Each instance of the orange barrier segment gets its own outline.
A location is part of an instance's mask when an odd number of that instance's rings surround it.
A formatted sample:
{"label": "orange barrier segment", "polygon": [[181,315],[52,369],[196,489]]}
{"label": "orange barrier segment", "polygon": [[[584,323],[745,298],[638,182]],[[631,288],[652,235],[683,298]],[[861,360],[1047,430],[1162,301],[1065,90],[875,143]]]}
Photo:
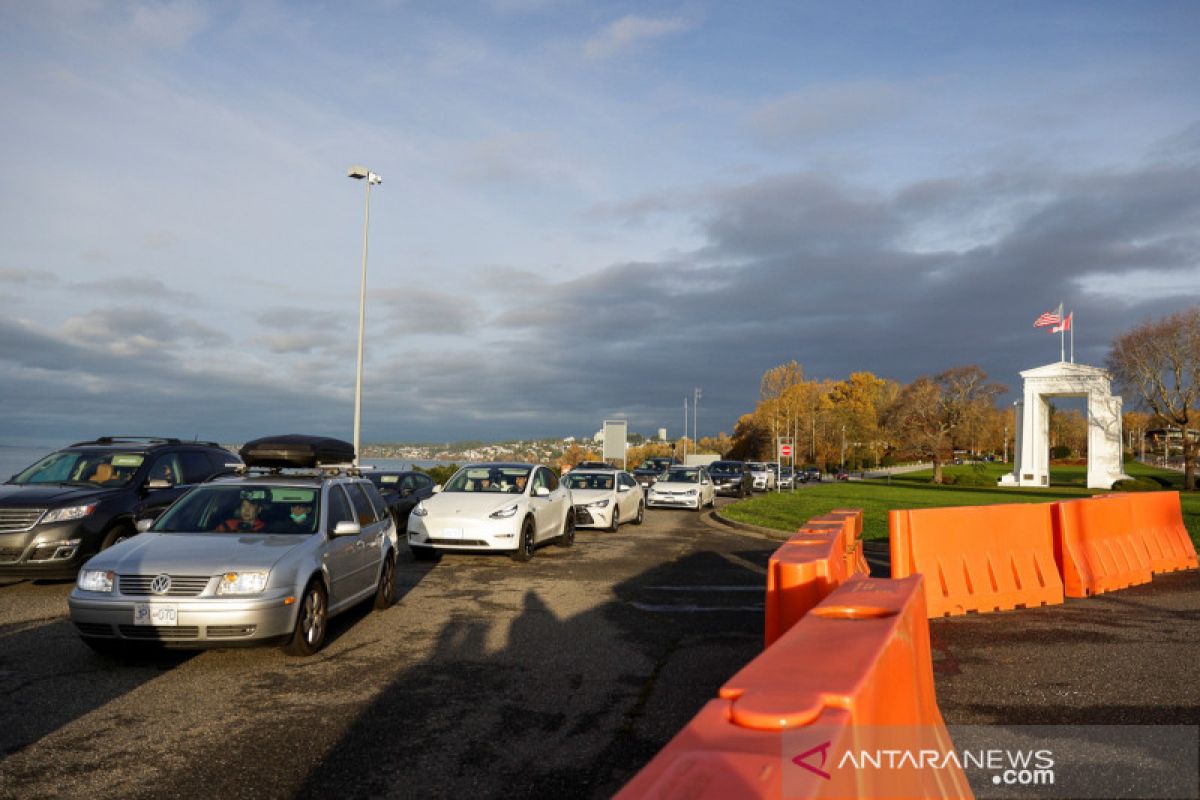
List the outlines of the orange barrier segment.
{"label": "orange barrier segment", "polygon": [[853,520],[854,526],[852,531],[847,531],[846,550],[847,571],[853,573],[870,574],[870,569],[865,557],[862,538],[863,524],[863,511],[859,509],[833,509],[826,514],[812,519],[807,524],[817,521],[849,518]]}
{"label": "orange barrier segment", "polygon": [[887,749],[945,753],[953,749],[936,703],[921,575],[893,581],[856,576],[847,581],[721,688],[719,700],[710,701],[618,794],[617,798],[693,798],[697,800],[736,797],[971,797],[970,789],[960,769],[952,763],[923,768],[871,769],[847,762],[847,755],[867,750]]}
{"label": "orange barrier segment", "polygon": [[1152,572],[1159,573],[1198,568],[1197,552],[1183,522],[1180,496],[1177,491],[1132,493],[1126,495],[1130,504],[1133,527],[1148,551]]}
{"label": "orange barrier segment", "polygon": [[847,572],[843,555],[843,534],[840,528],[836,531],[803,529],[782,545],[773,553],[769,560],[764,611],[764,643],[767,648],[847,578]]}
{"label": "orange barrier segment", "polygon": [[1063,603],[1063,582],[1056,564],[1052,504],[1007,504],[1001,505],[894,510],[888,513],[892,578],[899,578],[918,573],[926,575],[926,600],[929,616],[934,617]]}
{"label": "orange barrier segment", "polygon": [[1135,531],[1131,494],[1123,494],[1052,503],[1054,518],[1054,556],[1062,576],[1066,597],[1083,597],[1152,581],[1151,557],[1143,537]]}

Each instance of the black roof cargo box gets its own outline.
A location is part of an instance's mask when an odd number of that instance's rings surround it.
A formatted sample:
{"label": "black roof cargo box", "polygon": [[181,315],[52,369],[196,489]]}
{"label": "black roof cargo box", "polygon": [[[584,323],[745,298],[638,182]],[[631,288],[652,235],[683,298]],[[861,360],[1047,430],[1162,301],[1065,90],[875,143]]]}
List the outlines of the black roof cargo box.
{"label": "black roof cargo box", "polygon": [[240,448],[239,454],[248,467],[291,468],[310,468],[325,464],[350,464],[354,462],[355,452],[352,444],[335,438],[294,434],[265,437],[248,442]]}

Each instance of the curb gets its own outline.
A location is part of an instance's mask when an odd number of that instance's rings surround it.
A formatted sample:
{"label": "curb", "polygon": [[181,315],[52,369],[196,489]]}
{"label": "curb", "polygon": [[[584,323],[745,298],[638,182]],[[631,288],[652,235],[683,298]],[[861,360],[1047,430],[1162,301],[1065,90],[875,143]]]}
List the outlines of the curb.
{"label": "curb", "polygon": [[733,520],[721,515],[714,509],[706,516],[718,524],[741,531],[754,534],[777,541],[785,541],[794,535],[795,531],[785,531],[751,524]]}

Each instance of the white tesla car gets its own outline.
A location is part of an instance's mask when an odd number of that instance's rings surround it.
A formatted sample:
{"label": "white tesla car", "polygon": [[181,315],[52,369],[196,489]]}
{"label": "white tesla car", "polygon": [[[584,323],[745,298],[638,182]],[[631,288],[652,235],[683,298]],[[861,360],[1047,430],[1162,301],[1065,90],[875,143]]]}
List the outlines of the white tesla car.
{"label": "white tesla car", "polygon": [[677,507],[689,508],[698,511],[705,506],[715,506],[715,486],[705,467],[675,465],[669,468],[650,489],[647,496],[647,507]]}
{"label": "white tesla car", "polygon": [[631,521],[638,526],[643,522],[645,506],[644,491],[632,475],[626,471],[609,469],[604,470],[576,468],[561,479],[570,489],[574,505],[576,525],[580,527],[600,527],[612,532],[617,530],[620,523]]}
{"label": "white tesla car", "polygon": [[512,463],[485,463],[465,466],[452,476],[442,489],[419,503],[410,514],[407,530],[408,545],[417,559],[432,558],[437,550],[475,551],[505,551],[518,561],[529,561],[539,545],[551,541],[568,548],[574,542],[575,520],[571,493],[546,466]]}

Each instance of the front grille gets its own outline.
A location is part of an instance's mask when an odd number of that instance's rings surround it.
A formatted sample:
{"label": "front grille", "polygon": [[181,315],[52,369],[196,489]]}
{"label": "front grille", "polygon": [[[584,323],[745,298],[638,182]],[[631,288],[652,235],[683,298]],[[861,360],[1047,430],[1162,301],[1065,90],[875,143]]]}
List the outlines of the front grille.
{"label": "front grille", "polygon": [[487,542],[483,540],[455,539],[450,539],[430,538],[429,543],[436,545],[449,546],[453,547],[460,546],[486,546]]}
{"label": "front grille", "polygon": [[75,625],[80,634],[87,636],[99,636],[110,637],[114,635],[112,629],[109,624],[76,622]]}
{"label": "front grille", "polygon": [[210,580],[210,576],[189,576],[171,575],[171,587],[164,595],[159,595],[151,591],[150,584],[158,575],[120,575],[118,586],[121,593],[128,596],[145,596],[192,597],[200,595],[206,588]]}
{"label": "front grille", "polygon": [[45,508],[0,508],[0,531],[19,531],[31,529],[45,512]]}
{"label": "front grille", "polygon": [[576,524],[591,524],[595,521],[592,515],[585,506],[575,506]]}
{"label": "front grille", "polygon": [[247,625],[207,626],[206,633],[209,638],[233,638],[251,636],[256,632],[257,625],[251,624]]}
{"label": "front grille", "polygon": [[199,638],[199,626],[177,626],[173,627],[153,626],[119,625],[119,631],[124,637],[132,639],[151,640],[168,640],[195,639]]}
{"label": "front grille", "polygon": [[23,553],[23,548],[17,547],[0,547],[0,563],[9,563],[17,561]]}

